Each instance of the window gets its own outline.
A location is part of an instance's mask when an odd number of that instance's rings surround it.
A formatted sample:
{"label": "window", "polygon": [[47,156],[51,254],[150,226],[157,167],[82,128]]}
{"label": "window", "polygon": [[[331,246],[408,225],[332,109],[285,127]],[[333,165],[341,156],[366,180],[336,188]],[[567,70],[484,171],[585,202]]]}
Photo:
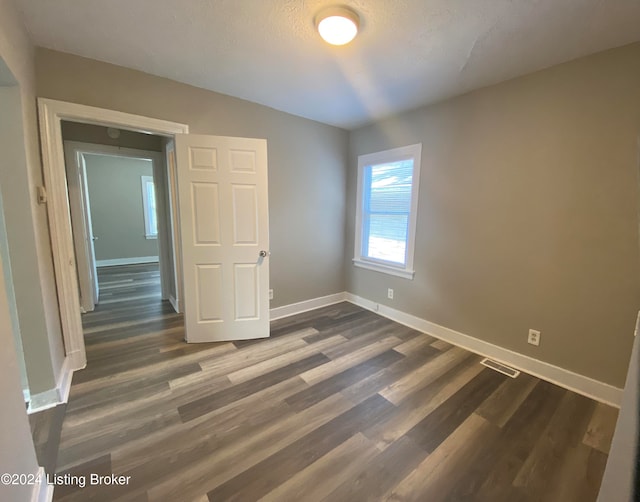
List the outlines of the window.
{"label": "window", "polygon": [[157,224],[156,203],[153,176],[141,176],[142,190],[143,211],[144,215],[145,235],[146,239],[156,239],[158,234]]}
{"label": "window", "polygon": [[414,275],[413,264],[420,165],[421,159],[421,143],[386,151],[358,156],[358,184],[354,265],[411,279]]}

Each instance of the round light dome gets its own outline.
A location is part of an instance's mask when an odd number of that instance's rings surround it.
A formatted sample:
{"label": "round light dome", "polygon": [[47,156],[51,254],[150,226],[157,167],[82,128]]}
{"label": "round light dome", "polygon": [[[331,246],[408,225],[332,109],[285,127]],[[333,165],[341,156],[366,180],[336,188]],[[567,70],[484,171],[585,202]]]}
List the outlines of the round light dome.
{"label": "round light dome", "polygon": [[316,26],[321,37],[330,44],[335,45],[345,45],[354,39],[358,31],[359,20],[357,14],[349,9],[342,7],[333,7],[320,12],[316,19]]}

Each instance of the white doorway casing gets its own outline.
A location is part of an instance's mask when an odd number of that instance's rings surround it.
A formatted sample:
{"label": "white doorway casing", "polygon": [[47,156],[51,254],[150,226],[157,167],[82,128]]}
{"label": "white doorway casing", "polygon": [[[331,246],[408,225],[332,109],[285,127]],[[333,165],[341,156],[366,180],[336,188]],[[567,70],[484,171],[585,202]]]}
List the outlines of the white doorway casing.
{"label": "white doorway casing", "polygon": [[89,201],[85,160],[82,145],[66,141],[64,145],[67,174],[67,187],[73,235],[79,286],[81,311],[86,312],[93,311],[99,298],[99,288],[97,282],[96,262],[94,244],[94,234],[92,228],[91,208]]}
{"label": "white doorway casing", "polygon": [[42,98],[38,98],[38,105],[44,180],[47,188],[47,205],[60,317],[66,352],[65,367],[71,371],[83,368],[87,364],[79,306],[80,302],[72,230],[69,215],[69,205],[61,124],[62,120],[100,125],[170,137],[176,134],[185,134],[189,132],[188,125],[83,105]]}
{"label": "white doorway casing", "polygon": [[182,268],[182,255],[180,243],[180,220],[178,212],[177,171],[175,144],[175,140],[169,140],[164,146],[165,156],[168,192],[167,209],[170,218],[168,231],[170,232],[170,252],[173,263],[173,270],[174,274],[168,298],[174,309],[178,314],[183,311],[182,307],[184,295],[183,291]]}

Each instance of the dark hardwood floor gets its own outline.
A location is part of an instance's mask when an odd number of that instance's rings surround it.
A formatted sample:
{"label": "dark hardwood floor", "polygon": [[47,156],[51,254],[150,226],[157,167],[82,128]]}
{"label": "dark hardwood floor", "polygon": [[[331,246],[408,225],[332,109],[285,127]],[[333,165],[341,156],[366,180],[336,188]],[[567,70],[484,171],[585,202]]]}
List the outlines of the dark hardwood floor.
{"label": "dark hardwood floor", "polygon": [[583,502],[596,500],[618,411],[523,373],[515,380],[479,365],[480,357],[400,325],[351,304],[343,303],[273,322],[271,338],[259,341],[188,345],[183,342],[183,318],[159,300],[157,267],[137,266],[101,270],[101,302],[96,311],[84,316],[88,366],[74,375],[69,402],[65,410],[56,469],[59,474],[116,474],[130,477],[125,486],[56,486],[55,500],[264,501],[540,501]]}

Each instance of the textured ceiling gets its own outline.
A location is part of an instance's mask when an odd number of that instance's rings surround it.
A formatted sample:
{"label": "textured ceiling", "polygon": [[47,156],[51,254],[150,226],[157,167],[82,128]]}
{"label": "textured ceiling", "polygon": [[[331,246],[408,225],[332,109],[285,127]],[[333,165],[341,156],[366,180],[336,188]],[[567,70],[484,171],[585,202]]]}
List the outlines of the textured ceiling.
{"label": "textured ceiling", "polygon": [[[15,0],[35,44],[139,70],[241,98],[347,129],[391,113],[439,100],[595,52],[640,40],[640,0],[347,0],[334,2],[325,0],[54,0]],[[313,17],[322,7],[336,4],[350,5],[361,17],[361,34],[347,47],[332,47],[321,41],[314,28]]]}

